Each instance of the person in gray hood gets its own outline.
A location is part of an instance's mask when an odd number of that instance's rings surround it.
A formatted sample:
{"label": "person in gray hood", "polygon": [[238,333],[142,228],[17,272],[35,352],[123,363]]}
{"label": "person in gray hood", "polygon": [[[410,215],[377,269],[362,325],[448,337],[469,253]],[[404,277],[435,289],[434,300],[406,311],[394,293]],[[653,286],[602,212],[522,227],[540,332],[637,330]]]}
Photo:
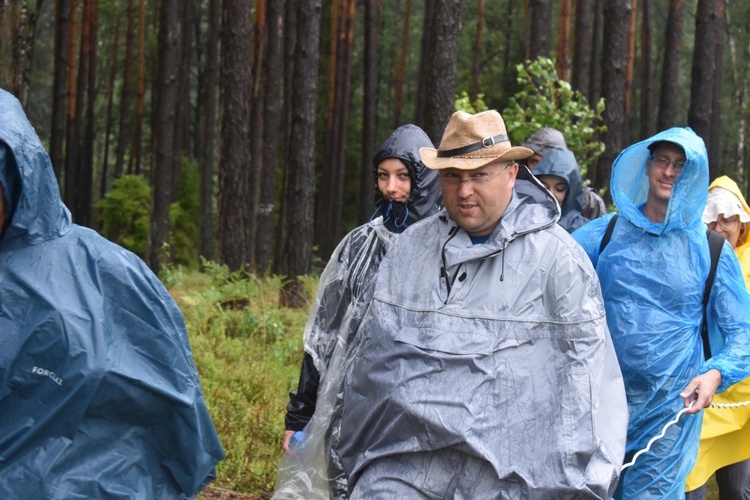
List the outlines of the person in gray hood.
{"label": "person in gray hood", "polygon": [[376,274],[381,261],[396,236],[418,220],[439,212],[441,197],[436,172],[426,168],[419,155],[419,148],[433,145],[426,133],[415,125],[407,124],[400,127],[384,142],[373,158],[372,172],[376,180],[375,193],[376,209],[370,222],[358,227],[348,234],[337,247],[321,277],[316,297],[304,332],[305,352],[298,388],[290,394],[283,447],[287,454],[280,463],[275,498],[329,498],[330,493],[337,498],[346,497],[347,484],[337,456],[329,451],[337,438],[341,387],[352,344],[356,341],[357,328],[371,301]]}
{"label": "person in gray hood", "polygon": [[581,212],[583,197],[583,189],[578,165],[572,152],[565,149],[553,148],[546,154],[534,169],[533,174],[550,192],[554,196],[561,208],[561,216],[558,222],[564,229],[571,233],[589,221]]}
{"label": "person in gray hood", "polygon": [[511,146],[502,117],[495,110],[472,115],[459,111],[452,115],[438,149],[421,148],[421,157],[428,168],[439,170],[445,209],[405,231],[394,243],[380,266],[372,302],[358,333],[361,342],[345,378],[340,438],[337,449],[349,479],[351,498],[609,498],[617,483],[624,454],[628,414],[623,383],[607,328],[599,284],[594,270],[583,251],[557,222],[560,208],[528,170],[516,163],[532,154],[528,149]]}
{"label": "person in gray hood", "polygon": [[[530,170],[534,171],[537,165],[549,152],[556,148],[568,150],[568,147],[563,135],[559,130],[549,127],[543,127],[527,139],[522,146],[532,150],[534,153],[526,160],[526,164]],[[607,211],[606,204],[600,195],[591,187],[582,185],[582,192],[579,210],[588,221],[606,215]],[[578,176],[580,181],[580,170]],[[563,210],[563,217],[566,211]]]}

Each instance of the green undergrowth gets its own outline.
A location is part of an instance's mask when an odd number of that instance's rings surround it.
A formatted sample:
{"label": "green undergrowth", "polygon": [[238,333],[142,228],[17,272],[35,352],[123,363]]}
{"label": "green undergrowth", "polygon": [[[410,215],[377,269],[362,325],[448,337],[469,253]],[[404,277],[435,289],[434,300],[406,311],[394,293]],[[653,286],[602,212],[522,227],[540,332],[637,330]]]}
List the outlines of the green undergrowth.
{"label": "green undergrowth", "polygon": [[[279,306],[279,295],[283,282],[281,278],[273,276],[261,278],[243,271],[231,272],[224,266],[204,262],[204,272],[188,271],[180,268],[167,270],[162,277],[184,314],[193,353],[207,403],[227,456],[218,466],[215,486],[246,493],[267,494],[274,489],[284,427],[283,421],[289,392],[297,383],[303,353],[302,334],[307,317],[307,309],[290,309]],[[317,278],[304,278],[308,298],[313,296]]]}

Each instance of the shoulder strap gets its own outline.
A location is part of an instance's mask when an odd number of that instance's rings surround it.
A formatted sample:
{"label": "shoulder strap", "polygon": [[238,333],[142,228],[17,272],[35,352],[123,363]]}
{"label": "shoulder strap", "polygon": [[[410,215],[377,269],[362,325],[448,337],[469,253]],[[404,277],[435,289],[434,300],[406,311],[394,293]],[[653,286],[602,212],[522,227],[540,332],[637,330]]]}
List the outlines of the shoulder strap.
{"label": "shoulder strap", "polygon": [[704,349],[705,360],[711,358],[711,351],[708,337],[707,318],[707,309],[712,287],[714,280],[719,259],[725,239],[719,234],[709,228],[706,233],[708,241],[710,257],[710,269],[706,280],[703,299],[703,321],[701,333]]}
{"label": "shoulder strap", "polygon": [[614,229],[616,221],[618,217],[618,213],[615,213],[613,217],[609,221],[606,231],[601,242],[599,250],[599,254],[601,254],[609,242],[611,238],[612,233]]}

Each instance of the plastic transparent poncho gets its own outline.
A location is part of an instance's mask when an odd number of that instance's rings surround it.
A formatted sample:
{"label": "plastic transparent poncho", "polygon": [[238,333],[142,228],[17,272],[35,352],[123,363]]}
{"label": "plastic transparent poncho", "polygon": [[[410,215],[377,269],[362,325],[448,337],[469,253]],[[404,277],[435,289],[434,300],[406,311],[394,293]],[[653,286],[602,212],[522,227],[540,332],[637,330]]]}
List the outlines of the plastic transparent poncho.
{"label": "plastic transparent poncho", "polygon": [[320,379],[314,415],[302,432],[303,440],[292,445],[290,452],[283,457],[280,464],[274,498],[302,498],[309,499],[346,498],[348,494],[348,484],[338,455],[332,451],[339,439],[342,398],[341,392],[345,373],[360,340],[358,334],[360,323],[371,303],[375,280],[382,259],[398,234],[417,221],[438,211],[440,203],[440,192],[436,172],[426,169],[419,156],[419,147],[432,147],[430,140],[421,129],[413,125],[404,125],[396,130],[380,147],[373,160],[373,176],[377,171],[377,166],[384,158],[399,158],[409,170],[412,181],[411,195],[405,204],[388,203],[376,188],[375,199],[380,215],[349,233],[336,248],[320,278],[318,290],[304,332],[305,352],[311,356]]}
{"label": "plastic transparent poncho", "polygon": [[[690,128],[673,128],[627,148],[617,157],[612,170],[611,193],[620,213],[609,243],[600,256],[599,247],[611,215],[593,221],[576,231],[573,236],[583,247],[597,269],[607,312],[607,320],[625,382],[630,415],[626,461],[647,445],[684,406],[684,400],[679,395],[692,378],[715,367],[723,375],[719,393],[748,375],[750,342],[750,301],[736,257],[727,243],[722,250],[707,312],[713,358],[705,361],[700,337],[703,292],[710,262],[705,224],[701,220],[707,194],[708,180],[707,153],[703,142]],[[680,498],[684,495],[685,479],[695,461],[703,413],[685,415],[625,472],[621,479],[616,498]],[[650,153],[648,146],[657,141],[669,141],[680,145],[685,151],[686,163],[672,190],[664,224],[651,222],[642,211],[648,192],[646,166]]]}
{"label": "plastic transparent poncho", "polygon": [[473,245],[469,235],[457,226],[445,211],[414,226],[395,241],[380,267],[373,302],[360,327],[360,343],[346,377],[341,432],[337,450],[349,478],[353,498],[586,498],[605,498],[614,490],[624,455],[627,415],[624,387],[606,325],[598,281],[589,260],[568,233],[556,223],[560,213],[553,198],[524,166],[520,168],[509,207],[485,244]]}
{"label": "plastic transparent poncho", "polygon": [[5,202],[6,225],[0,244],[0,456],[0,489],[4,498],[33,499],[147,498],[162,499],[193,497],[215,476],[215,465],[225,456],[204,401],[181,312],[161,283],[138,257],[86,228],[71,223],[70,213],[62,203],[50,160],[17,100],[8,93],[0,90],[0,182]]}

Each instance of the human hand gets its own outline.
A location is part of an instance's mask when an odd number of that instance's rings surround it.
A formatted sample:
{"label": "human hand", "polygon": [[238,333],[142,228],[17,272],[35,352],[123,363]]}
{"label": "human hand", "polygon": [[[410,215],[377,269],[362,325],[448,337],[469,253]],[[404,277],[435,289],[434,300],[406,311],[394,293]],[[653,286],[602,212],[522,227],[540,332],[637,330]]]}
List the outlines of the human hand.
{"label": "human hand", "polygon": [[684,400],[685,407],[690,407],[691,403],[696,403],[684,413],[694,414],[710,405],[712,401],[717,389],[721,383],[722,379],[721,373],[717,369],[712,369],[707,372],[692,379],[686,388],[679,394]]}
{"label": "human hand", "polygon": [[289,452],[290,448],[290,443],[291,437],[295,434],[295,430],[285,430],[284,435],[282,447],[285,452]]}

